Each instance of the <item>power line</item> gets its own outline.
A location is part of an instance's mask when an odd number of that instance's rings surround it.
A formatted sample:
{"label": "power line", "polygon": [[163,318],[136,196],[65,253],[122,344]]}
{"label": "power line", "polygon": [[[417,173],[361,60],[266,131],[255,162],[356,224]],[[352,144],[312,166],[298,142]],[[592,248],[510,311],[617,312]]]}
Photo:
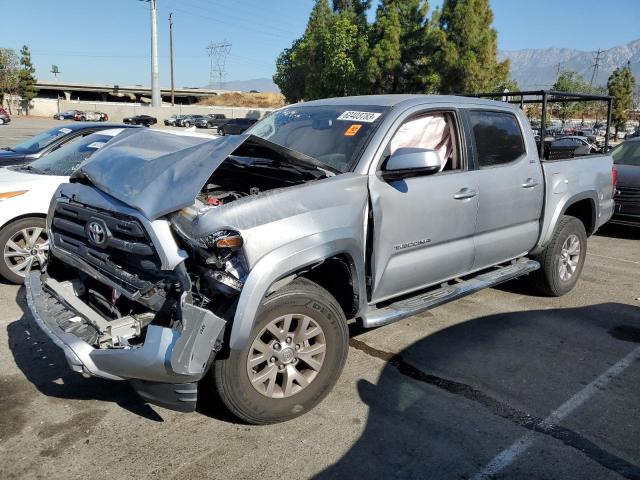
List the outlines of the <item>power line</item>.
{"label": "power line", "polygon": [[219,82],[219,88],[223,90],[223,81],[226,74],[225,70],[227,57],[228,56],[232,45],[225,40],[225,41],[218,43],[209,42],[211,43],[205,48],[210,58],[210,65],[209,88],[214,88],[216,75],[218,76]]}

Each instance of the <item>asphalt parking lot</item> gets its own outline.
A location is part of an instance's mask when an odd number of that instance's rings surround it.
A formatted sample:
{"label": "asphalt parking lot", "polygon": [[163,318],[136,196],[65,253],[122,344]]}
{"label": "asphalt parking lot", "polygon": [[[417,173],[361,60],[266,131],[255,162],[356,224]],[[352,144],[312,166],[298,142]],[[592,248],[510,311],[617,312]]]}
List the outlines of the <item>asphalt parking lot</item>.
{"label": "asphalt parking lot", "polygon": [[[181,414],[144,404],[127,384],[84,378],[70,371],[58,349],[34,328],[21,287],[0,284],[0,478],[244,478],[457,478],[640,479],[640,229],[608,226],[589,240],[586,265],[577,288],[563,298],[544,298],[532,292],[525,277],[389,326],[364,332],[353,327],[349,358],[340,382],[322,404],[304,416],[284,424],[259,427],[243,425],[230,417],[205,393],[195,414]],[[0,128],[0,145],[9,144],[61,121],[20,119]]]}

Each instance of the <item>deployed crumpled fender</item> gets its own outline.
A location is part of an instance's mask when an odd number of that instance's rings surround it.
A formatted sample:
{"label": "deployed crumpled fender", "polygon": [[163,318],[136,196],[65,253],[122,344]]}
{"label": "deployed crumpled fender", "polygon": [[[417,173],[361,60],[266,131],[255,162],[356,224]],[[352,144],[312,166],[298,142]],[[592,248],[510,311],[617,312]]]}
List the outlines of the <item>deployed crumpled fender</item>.
{"label": "deployed crumpled fender", "polygon": [[249,273],[239,298],[230,338],[230,348],[242,349],[248,340],[263,299],[273,284],[280,279],[337,255],[343,255],[348,258],[352,271],[354,292],[358,300],[357,310],[362,311],[366,306],[365,240],[368,205],[367,176],[354,173],[346,173],[339,175],[291,187],[274,190],[235,201],[230,204],[196,213],[190,209],[170,216],[172,223],[188,236],[194,238],[202,237],[220,230],[231,229],[239,232],[244,240],[243,252]]}

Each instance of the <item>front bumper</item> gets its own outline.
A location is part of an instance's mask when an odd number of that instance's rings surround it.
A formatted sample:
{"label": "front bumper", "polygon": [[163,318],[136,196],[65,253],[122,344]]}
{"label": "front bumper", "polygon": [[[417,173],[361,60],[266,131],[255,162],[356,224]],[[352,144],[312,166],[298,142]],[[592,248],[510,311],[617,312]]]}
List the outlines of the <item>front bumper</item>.
{"label": "front bumper", "polygon": [[26,277],[25,284],[27,301],[38,327],[63,351],[71,369],[82,374],[113,380],[135,380],[131,383],[141,396],[151,403],[182,411],[190,411],[195,408],[197,382],[204,376],[220,345],[220,339],[226,322],[209,311],[184,302],[182,304],[182,329],[171,328],[150,324],[147,328],[143,344],[122,348],[96,348],[74,334],[78,327],[62,322],[63,327],[57,321],[63,318],[69,319],[70,314],[87,322],[87,318],[69,305],[81,302],[78,297],[68,298],[50,289],[47,284],[48,275],[35,271]]}

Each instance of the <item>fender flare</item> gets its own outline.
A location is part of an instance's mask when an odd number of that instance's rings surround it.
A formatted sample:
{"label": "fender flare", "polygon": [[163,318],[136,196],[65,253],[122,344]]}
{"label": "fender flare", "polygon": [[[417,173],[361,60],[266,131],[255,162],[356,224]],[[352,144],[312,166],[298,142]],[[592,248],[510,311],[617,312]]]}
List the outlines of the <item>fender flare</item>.
{"label": "fender flare", "polygon": [[255,320],[264,299],[271,286],[275,282],[301,269],[340,254],[347,254],[353,262],[355,274],[354,286],[358,291],[359,305],[357,310],[362,311],[366,303],[365,267],[364,263],[362,242],[354,238],[352,229],[336,229],[305,237],[283,246],[273,251],[261,258],[250,272],[240,295],[231,330],[229,348],[236,350],[242,350],[248,343]]}
{"label": "fender flare", "polygon": [[552,217],[547,226],[542,232],[537,246],[531,253],[536,254],[543,250],[550,240],[557,224],[560,218],[570,206],[580,201],[587,199],[591,201],[593,209],[592,214],[592,224],[595,228],[597,224],[598,212],[598,193],[594,190],[588,190],[562,199],[557,205],[552,214]]}

